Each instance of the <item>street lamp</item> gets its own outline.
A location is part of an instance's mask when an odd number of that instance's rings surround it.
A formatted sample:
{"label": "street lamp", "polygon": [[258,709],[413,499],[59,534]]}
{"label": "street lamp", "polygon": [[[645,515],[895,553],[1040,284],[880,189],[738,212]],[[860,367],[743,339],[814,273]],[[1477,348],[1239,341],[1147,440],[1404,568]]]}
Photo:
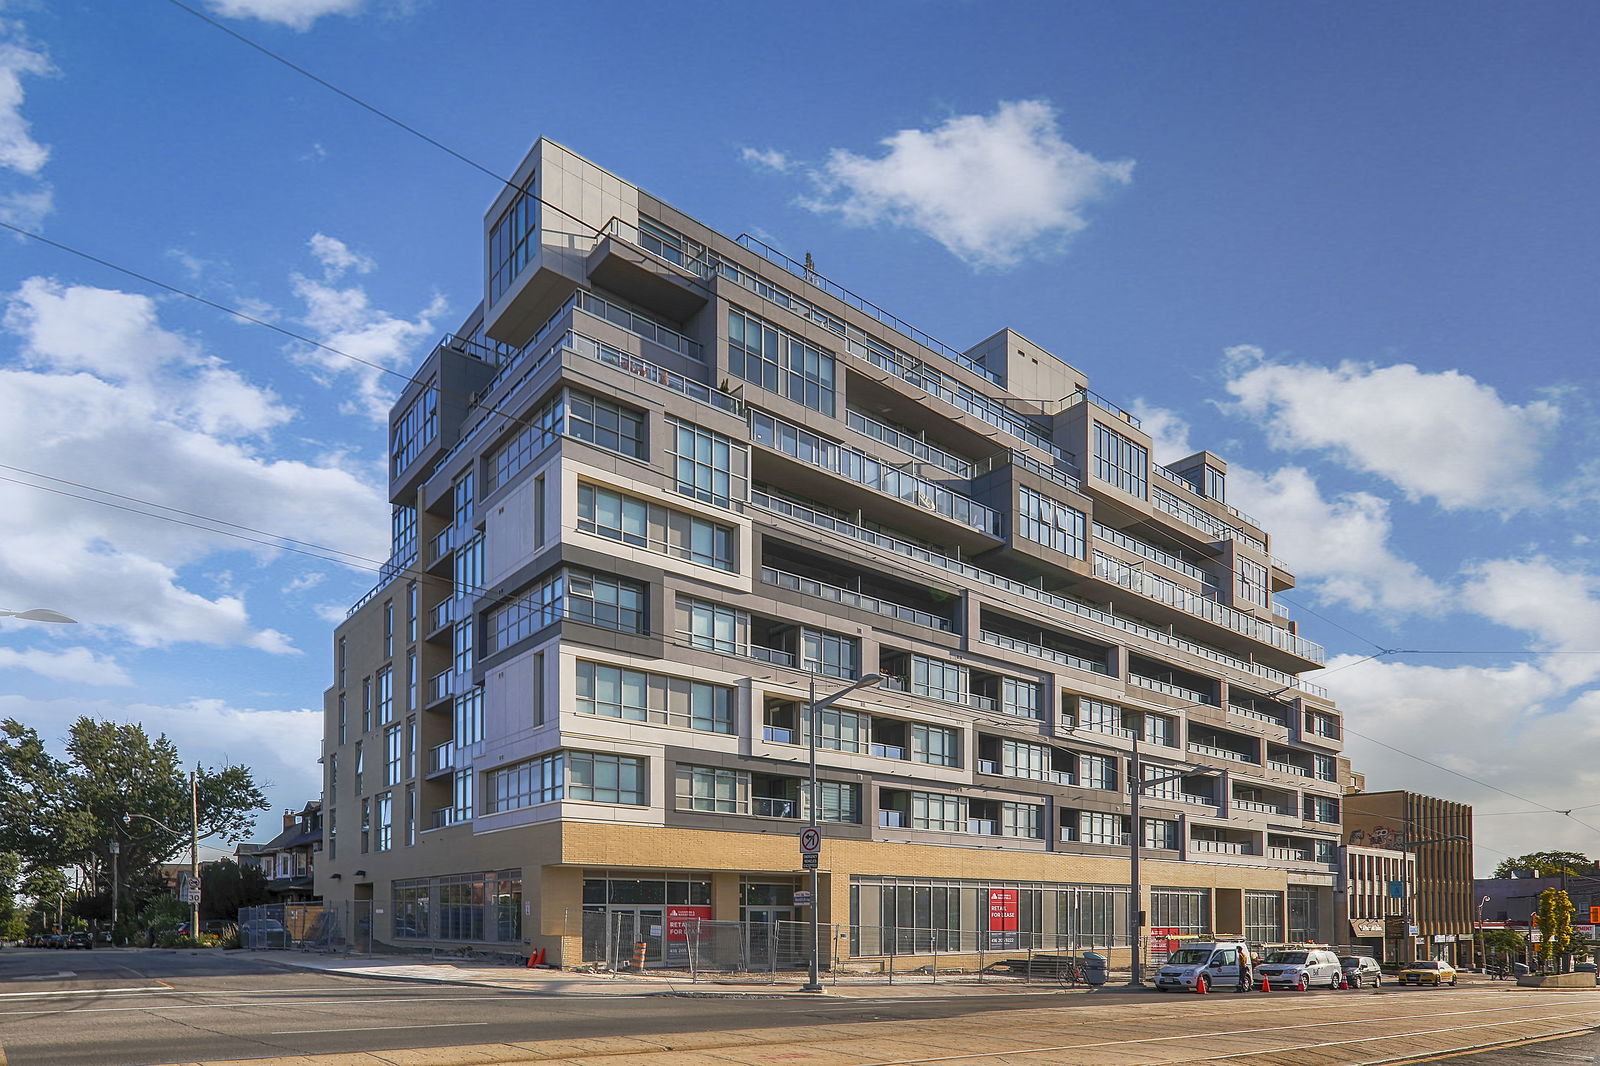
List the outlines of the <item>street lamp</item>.
{"label": "street lamp", "polygon": [[[191,847],[191,913],[190,934],[191,938],[199,938],[198,823],[197,772],[190,770],[189,779],[191,795],[191,829],[190,833]],[[148,815],[133,813],[123,813],[123,823],[128,826],[135,817],[149,821],[170,833],[176,834],[181,832]]]}
{"label": "street lamp", "polygon": [[1484,938],[1483,915],[1484,907],[1492,899],[1488,894],[1480,897],[1477,912],[1477,922],[1476,927],[1478,972],[1485,972],[1487,968]]}
{"label": "street lamp", "polygon": [[28,609],[30,610],[18,611],[0,610],[0,617],[13,617],[23,620],[56,623],[76,623],[77,620],[56,611],[48,609]]}
{"label": "street lamp", "polygon": [[[817,714],[856,690],[879,684],[883,679],[880,673],[870,673],[851,683],[846,687],[819,700],[816,693],[816,682],[814,677],[809,681],[807,721],[809,770],[807,792],[809,813],[808,824],[813,831],[818,828],[817,733]],[[819,869],[814,864],[810,871],[809,939],[810,943],[809,977],[801,991],[823,992],[819,969],[820,942],[819,931]]]}
{"label": "street lamp", "polygon": [[121,848],[120,842],[113,840],[109,847],[112,865],[113,881],[113,889],[111,905],[112,917],[112,942],[115,943],[116,930],[119,918],[119,902],[120,890],[119,867],[118,859]]}

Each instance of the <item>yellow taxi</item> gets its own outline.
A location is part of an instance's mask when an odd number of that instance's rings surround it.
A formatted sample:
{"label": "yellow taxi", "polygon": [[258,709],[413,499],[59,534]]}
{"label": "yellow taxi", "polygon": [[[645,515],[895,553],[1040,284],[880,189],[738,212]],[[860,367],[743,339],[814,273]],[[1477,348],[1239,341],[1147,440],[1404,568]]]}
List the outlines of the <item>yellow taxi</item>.
{"label": "yellow taxi", "polygon": [[1398,980],[1403,985],[1430,985],[1437,987],[1447,984],[1453,986],[1457,984],[1457,971],[1448,963],[1441,960],[1416,960],[1398,973]]}

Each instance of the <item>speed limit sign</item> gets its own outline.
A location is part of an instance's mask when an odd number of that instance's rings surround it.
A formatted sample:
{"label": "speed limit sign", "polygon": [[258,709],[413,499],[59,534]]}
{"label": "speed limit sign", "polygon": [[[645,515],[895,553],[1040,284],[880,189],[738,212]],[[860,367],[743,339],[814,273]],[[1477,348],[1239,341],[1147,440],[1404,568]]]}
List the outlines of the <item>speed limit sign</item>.
{"label": "speed limit sign", "polygon": [[820,829],[816,827],[807,827],[799,832],[800,848],[802,855],[813,855],[820,852],[822,839]]}

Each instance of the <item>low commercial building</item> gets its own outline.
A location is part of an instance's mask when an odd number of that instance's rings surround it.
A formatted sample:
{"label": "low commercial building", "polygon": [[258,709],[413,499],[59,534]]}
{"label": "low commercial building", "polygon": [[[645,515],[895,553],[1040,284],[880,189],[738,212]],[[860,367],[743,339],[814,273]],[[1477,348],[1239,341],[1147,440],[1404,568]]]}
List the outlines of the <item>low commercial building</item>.
{"label": "low commercial building", "polygon": [[1415,932],[1411,931],[1416,885],[1416,857],[1409,852],[1393,848],[1344,845],[1341,849],[1343,881],[1342,893],[1347,927],[1340,931],[1340,943],[1347,937],[1351,946],[1382,961],[1409,961],[1415,957]]}
{"label": "low commercial building", "polygon": [[1408,901],[1409,918],[1403,930],[1396,923],[1384,947],[1390,958],[1437,958],[1464,969],[1476,966],[1475,924],[1477,903],[1473,895],[1472,809],[1470,805],[1402,790],[1351,793],[1344,797],[1343,827],[1347,846],[1406,853],[1414,856],[1414,889]]}

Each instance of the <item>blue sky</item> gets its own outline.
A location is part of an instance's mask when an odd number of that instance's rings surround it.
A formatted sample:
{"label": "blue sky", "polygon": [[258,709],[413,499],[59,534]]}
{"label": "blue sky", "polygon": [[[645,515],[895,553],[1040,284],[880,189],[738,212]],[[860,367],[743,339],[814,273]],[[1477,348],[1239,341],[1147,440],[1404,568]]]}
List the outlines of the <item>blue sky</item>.
{"label": "blue sky", "polygon": [[[1373,788],[1407,787],[1475,804],[1481,865],[1546,845],[1600,851],[1600,579],[1593,539],[1600,496],[1595,380],[1600,82],[1600,8],[1584,3],[1256,3],[493,4],[468,0],[192,0],[212,17],[498,172],[508,172],[538,135],[550,136],[727,233],[753,232],[959,349],[1009,325],[1089,373],[1093,388],[1143,416],[1167,461],[1204,446],[1230,459],[1232,502],[1262,519],[1301,585],[1284,596],[1307,634],[1330,649],[1326,683],[1349,715],[1351,754]],[[331,622],[372,583],[370,573],[40,490],[74,483],[379,560],[386,552],[382,415],[396,380],[25,238],[0,239],[0,464],[0,561],[0,608],[53,607],[83,620],[70,628],[0,621],[0,709],[57,739],[78,713],[144,722],[204,761],[249,761],[281,810],[313,796]],[[0,218],[385,366],[405,370],[469,311],[481,292],[481,215],[498,190],[493,179],[351,104],[165,0],[0,0]]]}

